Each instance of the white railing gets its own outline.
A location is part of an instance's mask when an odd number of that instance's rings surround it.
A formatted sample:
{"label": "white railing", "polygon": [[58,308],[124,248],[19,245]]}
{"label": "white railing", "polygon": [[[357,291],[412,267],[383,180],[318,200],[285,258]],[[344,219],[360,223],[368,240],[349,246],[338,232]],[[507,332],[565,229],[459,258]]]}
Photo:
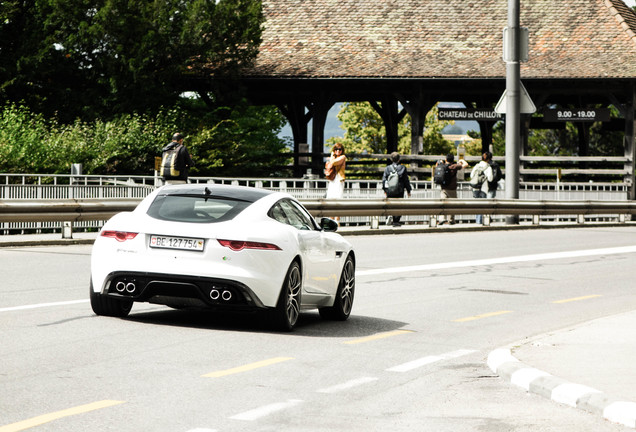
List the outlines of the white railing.
{"label": "white railing", "polygon": [[[0,174],[0,199],[81,199],[104,198],[143,198],[161,184],[161,180],[152,176],[120,176],[13,174]],[[579,200],[583,199],[606,200],[627,200],[628,188],[624,183],[604,183],[524,182],[519,185],[519,198],[535,200]],[[293,179],[283,178],[232,178],[210,177],[191,177],[190,182],[197,183],[231,184],[285,191],[298,198],[318,199],[325,196],[327,183],[324,179],[312,178]],[[383,196],[380,180],[346,180],[345,185],[345,198],[375,198]],[[439,189],[430,181],[412,181],[414,198],[439,198]],[[472,190],[467,182],[459,182],[458,198],[472,198]],[[497,195],[503,195],[505,191],[501,190]]]}
{"label": "white railing", "polygon": [[[68,175],[12,174],[0,174],[0,200],[25,200],[108,199],[115,198],[140,199],[145,197],[161,184],[161,179],[151,176],[114,176]],[[558,183],[539,182],[520,184],[519,199],[537,201],[582,201],[587,200],[610,201],[627,201],[628,187],[622,183]],[[198,183],[230,184],[263,188],[287,192],[299,199],[317,200],[325,197],[327,184],[324,179],[314,178],[289,179],[285,178],[243,178],[191,177],[190,182]],[[366,199],[375,200],[384,198],[380,180],[346,180],[344,199]],[[0,234],[18,231],[35,231],[60,230],[59,222],[24,221],[26,222],[0,222]],[[412,199],[437,199],[440,195],[440,189],[430,181],[413,181]],[[472,199],[472,189],[468,183],[460,181],[458,189],[458,199]],[[342,219],[343,224],[366,224],[370,222],[368,217],[350,216]],[[75,229],[96,229],[100,227],[101,221],[82,221],[76,223]],[[429,216],[423,215],[405,216],[405,221],[411,223],[429,223]],[[468,222],[472,216],[458,215],[458,221]],[[504,190],[500,190],[497,195],[502,199],[505,195]],[[564,215],[560,219],[576,219],[574,215],[569,217]]]}

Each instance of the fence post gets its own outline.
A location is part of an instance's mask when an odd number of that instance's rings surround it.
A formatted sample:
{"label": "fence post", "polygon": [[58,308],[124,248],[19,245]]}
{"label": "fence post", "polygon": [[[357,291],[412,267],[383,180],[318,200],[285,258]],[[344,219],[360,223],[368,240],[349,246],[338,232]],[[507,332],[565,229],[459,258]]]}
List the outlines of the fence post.
{"label": "fence post", "polygon": [[373,229],[379,229],[379,216],[373,216],[371,217],[370,228]]}
{"label": "fence post", "polygon": [[65,239],[72,239],[73,237],[73,222],[71,221],[64,221],[62,227],[62,238]]}

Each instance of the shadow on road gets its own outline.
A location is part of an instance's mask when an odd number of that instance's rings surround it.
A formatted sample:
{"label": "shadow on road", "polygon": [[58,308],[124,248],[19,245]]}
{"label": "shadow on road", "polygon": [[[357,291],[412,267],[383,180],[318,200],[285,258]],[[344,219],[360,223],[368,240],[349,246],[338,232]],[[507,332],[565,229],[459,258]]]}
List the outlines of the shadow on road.
{"label": "shadow on road", "polygon": [[[222,331],[268,333],[281,333],[273,327],[271,320],[266,313],[255,312],[251,313],[222,312],[197,309],[185,309],[179,310],[163,309],[161,310],[136,313],[132,312],[125,320],[140,323],[156,325],[187,327]],[[347,321],[335,321],[323,320],[315,310],[301,313],[298,323],[294,331],[286,333],[292,336],[315,337],[364,337],[383,332],[392,331],[404,327],[407,323],[365,316],[357,316],[352,314]]]}

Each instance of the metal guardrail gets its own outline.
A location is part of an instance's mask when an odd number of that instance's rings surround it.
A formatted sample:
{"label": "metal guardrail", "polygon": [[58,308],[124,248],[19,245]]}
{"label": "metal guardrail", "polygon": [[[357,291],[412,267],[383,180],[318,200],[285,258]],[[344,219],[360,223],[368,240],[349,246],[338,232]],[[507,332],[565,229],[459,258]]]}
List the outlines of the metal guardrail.
{"label": "metal guardrail", "polygon": [[0,222],[71,222],[95,220],[107,220],[117,213],[125,211],[131,211],[140,203],[142,199],[94,199],[78,200],[68,199],[66,200],[0,200]]}
{"label": "metal guardrail", "polygon": [[537,201],[515,200],[483,199],[462,200],[456,199],[428,199],[424,200],[410,199],[386,199],[382,200],[300,200],[303,204],[315,217],[328,216],[378,216],[382,217],[400,215],[406,216],[413,215],[425,215],[434,216],[472,214],[508,215],[565,215],[636,214],[636,202],[604,201]]}
{"label": "metal guardrail", "polygon": [[[636,215],[636,201],[545,201],[478,199],[467,200],[455,199],[378,199],[308,200],[300,200],[314,217],[332,217],[353,216],[382,217],[400,215],[427,215],[431,216],[476,214],[497,215],[530,215],[534,216],[555,215]],[[0,200],[0,222],[34,222],[106,220],[121,211],[132,211],[141,200],[137,199],[87,199],[83,200]]]}

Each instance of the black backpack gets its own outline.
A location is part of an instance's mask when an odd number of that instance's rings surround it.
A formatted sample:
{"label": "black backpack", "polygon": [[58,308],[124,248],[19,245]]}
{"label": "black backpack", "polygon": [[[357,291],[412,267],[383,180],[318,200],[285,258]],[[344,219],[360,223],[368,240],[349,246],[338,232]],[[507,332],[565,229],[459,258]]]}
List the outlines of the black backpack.
{"label": "black backpack", "polygon": [[494,161],[491,161],[490,164],[493,174],[493,178],[492,182],[488,182],[491,184],[495,184],[504,177],[500,167],[498,163]]}
{"label": "black backpack", "polygon": [[451,171],[448,164],[440,162],[435,166],[434,171],[433,179],[435,184],[444,186],[450,184],[451,175]]}
{"label": "black backpack", "polygon": [[161,176],[165,179],[175,179],[179,178],[184,168],[182,159],[179,153],[182,147],[181,145],[172,145],[170,144],[164,148],[162,153],[161,172]]}

